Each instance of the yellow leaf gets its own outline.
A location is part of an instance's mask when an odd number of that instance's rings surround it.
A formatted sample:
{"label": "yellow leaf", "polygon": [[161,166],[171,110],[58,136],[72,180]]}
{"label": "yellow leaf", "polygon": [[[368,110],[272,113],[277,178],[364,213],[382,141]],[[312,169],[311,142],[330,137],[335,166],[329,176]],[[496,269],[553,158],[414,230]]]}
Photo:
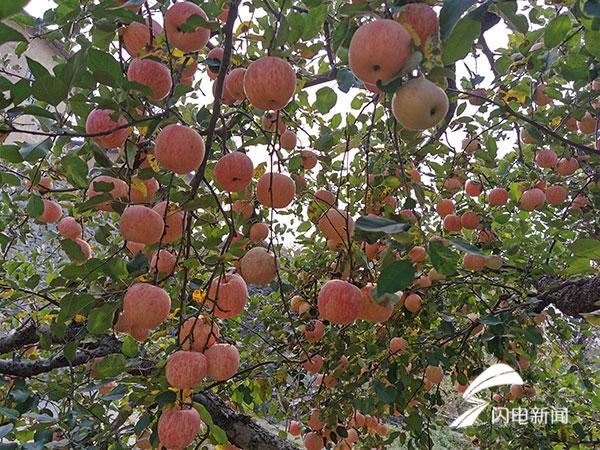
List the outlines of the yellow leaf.
{"label": "yellow leaf", "polygon": [[171,53],[172,53],[172,56],[176,58],[180,58],[184,56],[185,53],[180,50],[177,49],[173,49]]}
{"label": "yellow leaf", "polygon": [[0,299],[4,300],[5,299],[11,296],[14,292],[14,290],[13,289],[9,289],[2,293],[2,296],[1,294]]}
{"label": "yellow leaf", "polygon": [[503,97],[504,101],[508,102],[512,100],[516,100],[519,104],[525,104],[526,98],[527,97],[525,93],[517,91],[513,89],[511,89],[503,95]]}
{"label": "yellow leaf", "polygon": [[551,123],[552,127],[556,127],[561,123],[562,119],[559,115],[551,120]]}
{"label": "yellow leaf", "polygon": [[252,26],[252,22],[250,21],[244,21],[239,25],[235,32],[235,37],[237,37],[241,34],[248,31]]}
{"label": "yellow leaf", "polygon": [[84,322],[86,320],[86,316],[78,314],[76,316],[75,314],[74,320],[75,322],[80,323]]}
{"label": "yellow leaf", "polygon": [[169,318],[172,319],[174,319],[177,315],[178,314],[180,309],[178,308],[176,308],[173,312],[169,314]]}
{"label": "yellow leaf", "polygon": [[255,178],[259,178],[266,173],[266,164],[264,163],[260,163],[255,169],[254,174]]}
{"label": "yellow leaf", "polygon": [[206,296],[206,291],[200,290],[202,289],[198,289],[193,292],[193,298],[198,304],[202,304]]}
{"label": "yellow leaf", "polygon": [[148,194],[146,186],[142,180],[136,177],[131,179],[131,185],[132,189],[135,189],[141,192],[143,198],[146,198]]}
{"label": "yellow leaf", "polygon": [[155,173],[158,173],[160,169],[160,168],[154,154],[148,153],[146,156],[146,160],[151,168]]}

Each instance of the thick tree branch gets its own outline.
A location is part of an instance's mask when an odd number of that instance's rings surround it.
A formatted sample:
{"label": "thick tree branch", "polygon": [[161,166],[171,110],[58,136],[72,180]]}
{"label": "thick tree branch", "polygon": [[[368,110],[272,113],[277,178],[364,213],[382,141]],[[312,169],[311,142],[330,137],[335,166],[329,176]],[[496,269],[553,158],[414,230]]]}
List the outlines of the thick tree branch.
{"label": "thick tree branch", "polygon": [[565,314],[574,317],[580,317],[580,313],[589,313],[600,309],[600,276],[596,276],[572,281],[563,281],[548,277],[543,278],[539,283],[539,290],[543,292],[537,296],[542,302],[535,306],[535,312],[540,312],[551,304]]}
{"label": "thick tree branch", "polygon": [[53,334],[48,326],[44,325],[40,326],[32,321],[7,335],[0,337],[0,354],[12,352],[37,343],[40,339],[40,335],[48,335],[53,343],[63,344],[74,340],[83,338],[82,332],[86,334],[86,328],[84,324],[76,323],[72,323],[67,329],[64,336],[57,336]]}
{"label": "thick tree branch", "polygon": [[203,405],[209,412],[215,424],[222,428],[227,434],[229,441],[238,447],[247,450],[290,450],[298,448],[291,443],[281,439],[270,431],[252,421],[250,417],[235,411],[231,408],[220,398],[215,393],[208,392],[193,395],[193,400]]}
{"label": "thick tree branch", "polygon": [[103,335],[99,340],[91,349],[78,351],[71,362],[62,354],[50,359],[42,360],[34,360],[30,361],[26,360],[0,360],[0,374],[21,377],[29,377],[49,372],[55,369],[82,365],[95,358],[100,357],[119,352],[121,348],[121,342],[113,336],[107,335]]}
{"label": "thick tree branch", "polygon": [[39,339],[37,332],[37,326],[34,321],[29,323],[10,334],[0,338],[0,354],[8,353],[36,343]]}

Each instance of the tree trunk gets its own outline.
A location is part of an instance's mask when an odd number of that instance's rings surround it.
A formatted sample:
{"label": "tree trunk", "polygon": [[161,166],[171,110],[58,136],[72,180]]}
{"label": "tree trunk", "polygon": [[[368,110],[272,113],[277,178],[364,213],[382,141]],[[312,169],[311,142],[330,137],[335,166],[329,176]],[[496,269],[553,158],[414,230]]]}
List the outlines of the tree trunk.
{"label": "tree trunk", "polygon": [[539,283],[539,289],[543,293],[537,296],[542,302],[534,309],[539,313],[549,305],[552,304],[564,314],[575,317],[581,317],[580,313],[590,313],[600,309],[600,276],[596,276],[589,278],[584,278],[579,280],[562,282],[559,280],[548,277],[543,278]]}
{"label": "tree trunk", "polygon": [[220,398],[215,394],[211,392],[204,392],[193,396],[194,401],[201,403],[209,412],[215,424],[222,428],[226,433],[230,442],[244,450],[294,450],[298,448],[291,443],[283,440],[276,435],[252,421],[250,417],[235,411],[231,408]]}

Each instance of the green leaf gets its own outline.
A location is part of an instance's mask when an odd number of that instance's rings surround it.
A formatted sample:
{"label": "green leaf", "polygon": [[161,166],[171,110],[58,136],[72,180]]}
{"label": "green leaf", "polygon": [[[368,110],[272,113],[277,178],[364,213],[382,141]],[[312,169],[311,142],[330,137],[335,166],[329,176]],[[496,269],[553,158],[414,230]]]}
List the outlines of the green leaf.
{"label": "green leaf", "polygon": [[88,52],[88,67],[96,79],[108,82],[103,84],[113,85],[115,84],[120,85],[123,80],[120,64],[113,56],[106,52],[92,48]]}
{"label": "green leaf", "polygon": [[20,417],[20,413],[18,410],[0,406],[0,414],[4,416],[6,416],[13,419],[16,419]]}
{"label": "green leaf", "polygon": [[530,342],[538,345],[542,344],[543,340],[542,336],[537,329],[533,327],[528,327],[530,328],[525,329],[524,334],[525,338]]}
{"label": "green leaf", "polygon": [[8,185],[11,186],[20,186],[21,184],[21,180],[19,177],[12,173],[6,172],[0,172],[0,177],[2,184]]}
{"label": "green leaf", "polygon": [[49,152],[52,144],[52,139],[48,138],[38,143],[33,143],[22,146],[19,152],[24,161],[31,162],[35,162],[41,159],[46,156]]}
{"label": "green leaf", "polygon": [[31,194],[26,207],[26,211],[29,215],[33,217],[37,217],[41,216],[44,210],[44,204],[42,198],[37,194]]}
{"label": "green leaf", "polygon": [[345,93],[349,92],[350,88],[355,87],[362,87],[361,83],[358,80],[350,70],[344,67],[338,70],[336,77],[338,83],[338,87],[341,91]]}
{"label": "green leaf", "polygon": [[76,315],[79,314],[85,315],[95,303],[95,299],[91,295],[85,294],[81,294],[77,295],[73,294],[71,295],[67,295],[60,300],[60,312],[57,318],[57,322],[61,322],[63,323],[72,318]]}
{"label": "green leaf", "polygon": [[18,13],[22,10],[22,8],[28,4],[30,0],[5,0],[0,3],[0,20],[8,17]]}
{"label": "green leaf", "polygon": [[189,17],[185,23],[181,24],[178,28],[180,32],[187,33],[193,33],[199,28],[218,29],[219,24],[213,21],[208,21],[203,17],[197,14],[194,14]]}
{"label": "green leaf", "polygon": [[324,22],[327,16],[328,8],[328,4],[327,3],[311,8],[307,14],[304,19],[304,26],[302,34],[302,40],[309,40],[315,37],[319,34],[323,27]]}
{"label": "green leaf", "polygon": [[517,13],[518,9],[517,2],[516,0],[503,0],[505,1],[496,2],[495,5],[500,14],[510,26],[511,26],[519,32],[524,34],[527,33],[529,25],[528,21],[526,17],[522,15]]}
{"label": "green leaf", "polygon": [[457,23],[463,14],[472,6],[477,2],[474,0],[445,0],[439,15],[440,27],[440,36],[444,42],[448,39]]}
{"label": "green leaf", "polygon": [[413,281],[415,272],[411,262],[407,260],[401,260],[399,261],[394,261],[383,268],[377,282],[377,295],[380,297],[388,293],[394,293],[410,286]]}
{"label": "green leaf", "polygon": [[32,85],[32,95],[39,100],[47,102],[51,105],[56,106],[67,98],[69,90],[67,85],[59,78],[48,75],[34,81]]}
{"label": "green leaf", "polygon": [[35,79],[41,78],[45,76],[50,76],[49,72],[43,65],[36,61],[28,57],[26,57],[27,62],[29,69],[29,70]]}
{"label": "green leaf", "polygon": [[333,89],[329,87],[321,87],[316,93],[316,108],[321,114],[325,114],[329,112],[335,105],[337,101],[337,95]]}
{"label": "green leaf", "polygon": [[558,68],[558,70],[565,79],[569,81],[589,81],[590,77],[589,65],[588,58],[582,54],[573,54],[566,57],[562,62]]}
{"label": "green leaf", "polygon": [[74,153],[71,153],[62,159],[62,164],[65,169],[66,174],[69,181],[73,184],[78,187],[83,188],[87,187],[88,183],[87,181],[88,169],[87,163]]}
{"label": "green leaf", "polygon": [[564,14],[559,16],[552,19],[545,29],[544,38],[544,44],[546,48],[553,48],[559,45],[566,37],[572,26],[570,15]]}
{"label": "green leaf", "polygon": [[42,117],[51,119],[56,120],[55,114],[48,110],[34,104],[30,104],[23,107],[17,107],[10,110],[10,112],[17,112],[23,114],[33,115],[38,117]]}
{"label": "green leaf", "polygon": [[112,322],[116,306],[115,304],[106,304],[98,308],[93,309],[90,313],[88,317],[87,327],[91,334],[101,334],[105,332],[112,326]]}
{"label": "green leaf", "polygon": [[210,427],[210,431],[211,435],[218,445],[219,444],[225,444],[229,441],[227,435],[223,429],[218,426],[214,424]]}
{"label": "green leaf", "polygon": [[578,239],[569,246],[570,251],[577,257],[585,257],[591,259],[596,258],[600,258],[600,240],[595,239],[583,238]]}
{"label": "green leaf", "polygon": [[433,240],[428,243],[428,254],[434,268],[440,273],[446,275],[451,275],[455,274],[458,261],[458,256],[445,246],[441,240]]}
{"label": "green leaf", "polygon": [[586,30],[584,35],[585,43],[585,47],[596,59],[600,59],[600,31],[594,30]]}
{"label": "green leaf", "polygon": [[122,353],[127,356],[130,357],[134,357],[138,356],[139,352],[139,350],[137,342],[133,338],[129,336],[125,336],[123,340],[122,349]]}
{"label": "green leaf", "polygon": [[63,353],[66,359],[70,362],[72,362],[75,358],[77,349],[79,342],[80,341],[75,340],[65,344],[63,351]]}
{"label": "green leaf", "polygon": [[423,59],[423,54],[419,51],[414,51],[407,61],[400,72],[392,78],[383,82],[381,80],[377,80],[376,86],[383,91],[389,93],[395,93],[405,80],[406,75],[417,69],[420,65]]}
{"label": "green leaf", "polygon": [[[124,355],[120,354],[111,354],[106,356],[96,365],[96,369],[98,373],[101,378],[113,378],[120,374],[124,371],[126,363],[126,359]],[[174,395],[176,394],[172,392]]]}
{"label": "green leaf", "polygon": [[583,8],[583,11],[587,14],[594,17],[599,18],[600,16],[600,1],[596,0],[587,0]]}
{"label": "green leaf", "polygon": [[19,163],[23,161],[23,158],[20,152],[19,146],[15,145],[6,145],[4,146],[0,146],[0,159],[4,160],[11,163]]}
{"label": "green leaf", "polygon": [[336,25],[333,31],[332,38],[332,50],[335,55],[339,49],[350,34],[351,26],[351,22],[349,19],[345,19]]}
{"label": "green leaf", "polygon": [[394,403],[396,396],[396,391],[393,386],[387,387],[379,380],[374,381],[374,389],[378,396],[384,403],[389,404]]}
{"label": "green leaf", "polygon": [[[20,33],[11,27],[1,22],[0,23],[0,45],[1,45],[7,42],[27,42],[27,39]],[[1,3],[5,3],[4,1]]]}
{"label": "green leaf", "polygon": [[445,65],[451,64],[467,56],[476,38],[479,36],[481,28],[481,23],[468,17],[465,17],[458,22],[455,27],[444,46],[443,59]]}
{"label": "green leaf", "polygon": [[118,257],[112,257],[108,263],[103,266],[103,271],[114,280],[121,280],[127,278],[128,274],[127,266],[127,262],[123,259]]}
{"label": "green leaf", "polygon": [[22,79],[17,82],[10,88],[11,98],[12,101],[15,106],[20,104],[31,95],[31,85],[30,80]]}
{"label": "green leaf", "polygon": [[147,413],[143,413],[140,417],[136,424],[134,428],[135,433],[139,435],[140,434],[147,428],[150,423],[152,419],[151,415]]}
{"label": "green leaf", "polygon": [[73,261],[82,262],[85,260],[85,256],[78,243],[71,239],[64,239],[60,241],[61,247],[69,257]]}
{"label": "green leaf", "polygon": [[472,254],[484,256],[486,255],[478,248],[472,245],[465,241],[457,239],[450,239],[449,241],[453,246],[462,251],[469,254]]}
{"label": "green leaf", "polygon": [[156,401],[160,407],[161,406],[167,404],[174,403],[177,399],[177,394],[173,391],[168,390],[170,391],[165,391],[160,393],[156,398]]}
{"label": "green leaf", "polygon": [[132,277],[135,277],[148,272],[149,268],[149,262],[148,258],[144,253],[140,252],[135,256],[133,260],[127,262],[127,270]]}
{"label": "green leaf", "polygon": [[361,216],[356,220],[355,228],[367,232],[375,232],[387,234],[395,234],[403,232],[410,228],[410,224],[401,222],[397,222],[383,217],[375,216]]}
{"label": "green leaf", "polygon": [[208,427],[212,427],[213,425],[213,421],[211,416],[208,410],[200,403],[194,403],[194,405],[195,409],[199,412],[202,422],[204,422]]}

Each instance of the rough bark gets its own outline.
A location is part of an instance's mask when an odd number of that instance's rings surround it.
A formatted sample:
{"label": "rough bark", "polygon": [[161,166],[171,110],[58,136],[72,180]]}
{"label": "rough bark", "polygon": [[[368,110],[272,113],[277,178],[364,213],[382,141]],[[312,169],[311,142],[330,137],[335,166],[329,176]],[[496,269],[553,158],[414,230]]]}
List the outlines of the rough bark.
{"label": "rough bark", "polygon": [[581,317],[580,313],[589,313],[600,309],[600,276],[596,276],[573,281],[567,281],[559,280],[549,277],[542,278],[539,283],[539,289],[542,293],[537,296],[542,302],[536,306],[535,311],[540,312],[551,304],[565,314],[574,317]]}
{"label": "rough bark", "polygon": [[38,343],[41,335],[45,335],[49,336],[53,343],[63,344],[74,340],[83,338],[86,332],[86,328],[84,324],[73,323],[68,327],[63,337],[53,335],[49,326],[38,326],[34,321],[27,323],[10,334],[0,337],[0,354],[4,354],[22,349],[27,346]]}
{"label": "rough bark", "polygon": [[119,352],[121,348],[121,342],[113,336],[106,335],[101,337],[97,343],[85,350],[77,351],[74,358],[70,361],[62,354],[50,359],[38,360],[31,361],[18,359],[12,360],[0,360],[0,374],[21,377],[29,377],[49,372],[55,369],[82,365],[95,358],[100,357]]}
{"label": "rough bark", "polygon": [[248,416],[233,410],[220,398],[215,394],[210,392],[198,393],[192,398],[203,405],[210,413],[213,421],[226,432],[230,442],[244,450],[291,450],[298,448],[291,443],[283,440],[276,435],[257,424]]}
{"label": "rough bark", "polygon": [[8,353],[22,348],[28,345],[34,344],[38,342],[39,338],[37,334],[37,326],[35,322],[30,322],[30,323],[16,330],[12,333],[0,338],[0,354]]}

